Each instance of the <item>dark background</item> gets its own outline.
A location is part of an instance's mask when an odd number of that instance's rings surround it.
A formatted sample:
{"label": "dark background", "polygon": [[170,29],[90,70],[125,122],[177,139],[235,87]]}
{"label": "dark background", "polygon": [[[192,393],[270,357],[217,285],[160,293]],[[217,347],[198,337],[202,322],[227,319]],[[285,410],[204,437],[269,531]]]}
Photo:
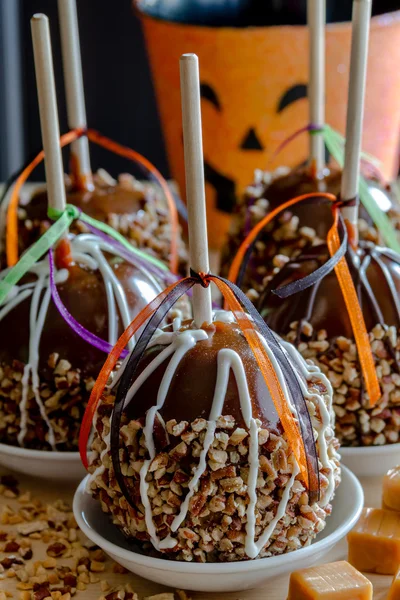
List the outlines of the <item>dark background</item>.
{"label": "dark background", "polygon": [[[78,6],[83,71],[88,125],[120,142],[136,149],[157,165],[164,174],[168,174],[167,164],[146,55],[139,21],[134,14],[130,0],[77,0]],[[22,65],[24,145],[23,154],[25,158],[41,147],[40,129],[30,28],[30,17],[36,12],[44,12],[50,19],[61,133],[68,130],[67,124],[56,0],[21,0],[19,20],[22,44],[21,61]],[[94,168],[106,165],[108,170],[115,174],[128,166],[125,161],[101,149],[91,146],[92,164]],[[35,172],[35,179],[43,179],[44,173],[38,168]],[[0,177],[4,179],[8,174],[3,167]],[[0,0],[0,3],[15,2],[19,0]],[[0,155],[5,149],[0,140]]]}
{"label": "dark background", "polygon": [[[169,174],[140,24],[132,8],[131,0],[77,0],[88,125],[142,153],[158,167],[165,176]],[[41,147],[40,129],[29,19],[36,12],[44,12],[50,17],[61,132],[67,132],[67,126],[56,0],[0,0],[0,181],[4,179],[35,151]],[[171,18],[215,25],[226,23],[239,26],[257,24],[306,23],[306,0],[183,0],[179,2],[168,0],[141,0],[155,15],[164,17],[167,13]],[[114,175],[128,167],[124,160],[91,145],[92,168],[104,166]],[[332,21],[351,19],[351,0],[327,0],[327,17]],[[376,14],[400,8],[400,0],[375,0],[372,11]],[[44,179],[43,169],[35,170],[35,179]]]}

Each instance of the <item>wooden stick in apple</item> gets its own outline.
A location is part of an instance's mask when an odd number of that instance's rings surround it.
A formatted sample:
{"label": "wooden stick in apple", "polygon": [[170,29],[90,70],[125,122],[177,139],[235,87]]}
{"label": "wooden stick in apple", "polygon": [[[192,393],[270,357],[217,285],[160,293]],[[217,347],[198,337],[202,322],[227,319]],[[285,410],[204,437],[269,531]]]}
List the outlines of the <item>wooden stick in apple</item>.
{"label": "wooden stick in apple", "polygon": [[350,226],[353,244],[357,243],[358,202],[354,202],[358,195],[363,121],[369,34],[372,0],[354,0],[353,5],[352,34],[347,113],[345,154],[341,188],[341,198],[345,205],[341,210],[344,218]]}
{"label": "wooden stick in apple", "polygon": [[[325,0],[308,0],[307,5],[307,17],[309,33],[309,83],[308,88],[309,110],[309,115],[310,123],[319,127],[323,127],[325,120],[325,32],[326,10]],[[310,133],[310,166],[317,177],[322,175],[325,164],[325,147],[323,133]]]}
{"label": "wooden stick in apple", "polygon": [[[83,80],[76,0],[58,0],[58,7],[61,35],[64,78],[67,106],[68,124],[71,129],[81,128],[86,129],[87,124]],[[73,142],[71,146],[71,170],[74,186],[80,189],[93,189],[88,139],[84,136]]]}
{"label": "wooden stick in apple", "polygon": [[66,204],[66,194],[65,190],[59,126],[54,74],[51,43],[48,17],[43,14],[35,14],[31,20],[31,25],[35,67],[43,147],[45,154],[45,166],[49,206],[59,211],[64,211]]}
{"label": "wooden stick in apple", "polygon": [[[205,188],[203,154],[200,96],[199,68],[198,57],[194,54],[183,54],[180,61],[181,95],[186,183],[186,193],[188,212],[190,263],[191,268],[198,273],[209,271],[208,241],[206,217]],[[199,327],[212,322],[212,307],[210,287],[206,288],[195,286],[193,290],[193,311],[195,324]]]}

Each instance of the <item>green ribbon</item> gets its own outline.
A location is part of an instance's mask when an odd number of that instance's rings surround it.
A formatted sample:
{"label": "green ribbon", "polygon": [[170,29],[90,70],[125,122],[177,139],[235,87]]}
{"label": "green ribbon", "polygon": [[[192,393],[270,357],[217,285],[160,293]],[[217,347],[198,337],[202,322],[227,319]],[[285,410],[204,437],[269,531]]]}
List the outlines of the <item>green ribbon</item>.
{"label": "green ribbon", "polygon": [[[361,201],[383,238],[387,246],[398,253],[400,253],[400,244],[398,240],[398,235],[386,213],[381,210],[374,199],[371,193],[366,179],[361,174],[359,184],[359,196]],[[330,153],[341,168],[343,168],[344,162],[344,158],[345,138],[327,124],[323,129],[323,134],[325,143]],[[362,152],[360,156],[378,167],[379,161],[368,153]],[[318,129],[315,133],[319,133]]]}
{"label": "green ribbon", "polygon": [[78,219],[91,225],[102,231],[120,243],[135,256],[137,256],[153,264],[164,271],[168,272],[168,267],[156,258],[146,254],[130,245],[124,237],[111,227],[106,224],[96,220],[82,212],[73,205],[67,204],[65,210],[61,211],[51,208],[47,209],[49,217],[57,220],[50,227],[22,256],[16,265],[10,269],[6,275],[0,281],[0,306],[4,303],[5,299],[12,289],[33,266],[36,262],[40,260],[61,237],[67,232],[73,221]]}
{"label": "green ribbon", "polygon": [[[78,218],[82,221],[102,231],[117,241],[126,248],[129,252],[146,261],[151,263],[162,271],[168,272],[168,267],[161,261],[155,257],[146,253],[131,245],[124,236],[107,224],[99,221],[80,211]],[[61,216],[59,212],[53,209],[49,209],[48,213],[51,218],[57,218]]]}
{"label": "green ribbon", "polygon": [[33,265],[45,255],[53,245],[68,229],[74,220],[79,217],[79,212],[77,208],[71,205],[67,205],[66,209],[63,211],[57,221],[42,235],[39,240],[26,251],[18,262],[6,275],[0,282],[0,307],[15,284],[31,269]]}

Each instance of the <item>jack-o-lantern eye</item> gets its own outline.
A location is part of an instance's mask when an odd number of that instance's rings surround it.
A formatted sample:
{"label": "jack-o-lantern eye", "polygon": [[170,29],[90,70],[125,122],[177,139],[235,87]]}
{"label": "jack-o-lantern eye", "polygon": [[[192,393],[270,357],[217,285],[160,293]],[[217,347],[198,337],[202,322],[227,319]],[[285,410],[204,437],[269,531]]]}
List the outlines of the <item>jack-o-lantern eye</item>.
{"label": "jack-o-lantern eye", "polygon": [[292,86],[284,92],[281,96],[277,105],[277,113],[282,112],[286,108],[295,102],[302,99],[307,98],[308,93],[306,84],[301,83]]}
{"label": "jack-o-lantern eye", "polygon": [[202,98],[208,101],[215,107],[217,111],[221,111],[222,109],[218,96],[213,87],[206,83],[201,82],[200,86],[200,90],[201,98]]}

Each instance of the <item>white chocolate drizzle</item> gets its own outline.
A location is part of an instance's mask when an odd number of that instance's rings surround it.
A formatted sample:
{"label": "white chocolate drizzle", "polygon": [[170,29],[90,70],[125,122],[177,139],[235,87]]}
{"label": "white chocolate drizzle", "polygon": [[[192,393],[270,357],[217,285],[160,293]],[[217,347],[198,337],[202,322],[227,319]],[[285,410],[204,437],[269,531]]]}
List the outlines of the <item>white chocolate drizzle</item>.
{"label": "white chocolate drizzle", "polygon": [[[37,276],[37,280],[31,283],[15,286],[10,292],[3,307],[0,311],[0,321],[11,312],[22,302],[31,296],[29,319],[29,340],[28,361],[24,368],[22,380],[22,394],[20,406],[20,431],[18,435],[18,443],[23,446],[29,423],[29,412],[27,408],[30,384],[42,418],[48,429],[48,442],[53,450],[57,450],[54,430],[46,414],[45,407],[41,399],[39,389],[40,383],[38,370],[39,366],[39,350],[41,338],[51,298],[49,275],[49,265],[47,256],[42,260],[34,264],[29,272]],[[71,253],[75,262],[92,270],[99,270],[104,283],[108,309],[108,340],[113,346],[117,340],[120,314],[123,327],[126,328],[131,322],[132,314],[125,291],[106,258],[104,253],[124,258],[114,247],[95,235],[89,234],[82,234],[75,236],[71,236]],[[139,265],[134,266],[143,273],[156,294],[162,291],[160,284],[155,280],[153,276]],[[55,272],[55,283],[61,283],[66,281],[68,277],[68,270],[62,269]],[[135,339],[131,339],[129,347],[133,348]],[[8,270],[1,272],[0,278],[4,277]]]}
{"label": "white chocolate drizzle", "polygon": [[[157,330],[148,346],[159,344],[166,346],[147,366],[131,385],[126,397],[126,406],[133,400],[135,395],[143,384],[165,360],[169,360],[157,393],[157,403],[147,411],[144,429],[145,444],[150,457],[143,462],[140,472],[140,491],[141,501],[144,507],[146,527],[153,545],[159,551],[176,548],[178,540],[173,537],[187,517],[191,498],[197,492],[200,480],[207,467],[207,456],[214,439],[218,418],[222,416],[229,380],[230,372],[234,375],[238,390],[241,413],[249,433],[249,470],[247,484],[248,501],[246,512],[246,526],[245,553],[250,558],[256,558],[269,541],[279,521],[286,513],[293,486],[300,469],[292,454],[288,462],[291,467],[291,476],[284,490],[275,515],[263,533],[256,540],[256,523],[257,483],[259,472],[259,452],[258,435],[260,427],[260,421],[254,418],[250,393],[243,361],[237,352],[229,348],[224,348],[219,351],[217,357],[217,376],[212,404],[206,427],[204,440],[198,463],[193,470],[186,495],[170,527],[170,534],[162,540],[158,538],[156,528],[154,524],[147,477],[151,463],[156,455],[154,436],[154,427],[156,415],[160,415],[169,391],[171,383],[184,356],[198,342],[209,338],[206,330],[200,329],[177,331],[175,326],[172,331]],[[282,342],[292,364],[304,395],[306,399],[317,401],[321,416],[321,422],[318,432],[318,442],[321,462],[329,475],[329,487],[324,494],[323,505],[327,504],[333,496],[335,484],[334,479],[335,463],[329,459],[325,437],[330,428],[333,418],[331,410],[332,398],[332,389],[329,382],[317,367],[307,364],[295,348],[286,342]],[[317,373],[327,390],[328,408],[323,397],[308,390],[307,382]],[[266,341],[262,338],[264,346],[273,365],[278,379],[287,399],[289,396],[284,376],[279,365]],[[234,321],[233,315],[224,311],[217,311],[213,319],[229,323]],[[295,417],[295,407],[289,404]],[[92,475],[89,480],[93,482],[96,478]],[[313,419],[314,426],[317,419]]]}
{"label": "white chocolate drizzle", "polygon": [[[295,364],[301,375],[298,379],[303,394],[306,399],[317,401],[320,414],[320,426],[317,420],[313,424],[317,429],[318,435],[316,441],[319,459],[327,473],[328,481],[328,486],[320,500],[319,503],[323,508],[331,501],[335,488],[335,463],[328,453],[327,436],[332,433],[331,427],[333,424],[333,413],[332,409],[333,389],[329,379],[321,372],[317,366],[307,363],[293,345],[285,341],[281,340],[281,344],[289,355],[293,364]],[[326,388],[325,398],[320,394],[310,392],[306,383],[314,374],[317,374],[321,382]]]}

